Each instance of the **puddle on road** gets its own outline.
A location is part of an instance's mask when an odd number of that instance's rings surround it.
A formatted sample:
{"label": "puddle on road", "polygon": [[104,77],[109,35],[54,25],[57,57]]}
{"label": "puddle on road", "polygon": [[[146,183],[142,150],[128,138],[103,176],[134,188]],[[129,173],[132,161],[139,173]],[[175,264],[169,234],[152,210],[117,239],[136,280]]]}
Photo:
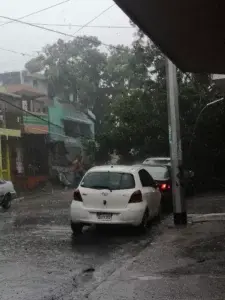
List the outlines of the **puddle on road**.
{"label": "puddle on road", "polygon": [[53,225],[47,226],[37,225],[37,229],[36,231],[34,230],[33,232],[39,232],[41,230],[45,232],[54,233],[63,233],[68,232],[66,233],[71,233],[71,230],[69,226],[61,226]]}
{"label": "puddle on road", "polygon": [[220,279],[225,279],[225,275],[223,274],[187,274],[183,275],[185,274],[180,275],[178,273],[176,276],[166,275],[157,275],[135,276],[130,276],[129,278],[133,280],[148,281],[160,280],[165,279],[172,279],[181,278],[179,279],[190,277],[203,278]]}
{"label": "puddle on road", "polygon": [[163,279],[163,276],[157,276],[152,275],[148,276],[139,276],[137,277],[133,276],[130,278],[140,280],[142,281],[146,281],[159,280]]}
{"label": "puddle on road", "polygon": [[32,230],[32,235],[35,235],[42,238],[51,237],[55,237],[65,239],[65,237],[69,236],[70,237],[71,235],[71,231],[69,227],[67,226],[44,226],[38,225],[35,230]]}

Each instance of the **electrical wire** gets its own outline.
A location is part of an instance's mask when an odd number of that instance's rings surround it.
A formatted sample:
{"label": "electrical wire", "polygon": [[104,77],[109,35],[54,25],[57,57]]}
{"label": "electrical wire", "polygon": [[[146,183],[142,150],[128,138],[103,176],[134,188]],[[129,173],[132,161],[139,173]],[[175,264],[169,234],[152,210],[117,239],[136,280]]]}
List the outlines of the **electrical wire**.
{"label": "electrical wire", "polygon": [[[85,25],[75,24],[65,24],[49,23],[35,23],[31,22],[31,24],[43,26],[56,27],[82,27]],[[134,29],[134,27],[130,26],[123,26],[117,25],[119,26],[102,25],[87,25],[84,27],[89,28],[95,28],[112,29]]]}
{"label": "electrical wire", "polygon": [[[91,23],[102,15],[107,11],[112,8],[115,4],[113,4],[98,15],[85,24],[74,33],[73,35],[64,33],[62,32],[51,29],[49,29],[33,23],[25,22],[24,22],[20,20],[24,18],[32,15],[36,13],[41,12],[40,11],[24,16],[18,19],[11,18],[3,16],[0,16],[2,18],[7,19],[10,21],[0,25],[1,26],[11,23],[16,22],[30,26],[39,28],[44,30],[61,34],[70,37],[75,38],[74,34],[78,33],[80,31]],[[0,98],[0,100],[23,112],[43,121],[46,122],[46,120],[43,118],[31,112],[29,112],[18,106],[11,103],[4,99]],[[48,124],[49,125],[55,126],[63,130],[65,128],[57,124],[47,121]],[[113,47],[118,49],[120,50],[124,50],[117,47],[103,43],[101,41],[101,44],[106,46],[109,47]],[[71,0],[66,0],[66,1],[59,3],[58,4],[42,10],[41,11],[51,8],[69,1]],[[19,53],[19,52],[2,48],[1,50],[3,50],[15,53]],[[81,37],[81,39],[90,40],[90,39]],[[25,55],[24,53],[20,53],[21,55]],[[80,135],[81,137],[84,135]]]}
{"label": "electrical wire", "polygon": [[15,54],[19,54],[23,56],[26,56],[33,57],[33,56],[27,53],[19,52],[14,50],[3,48],[0,47],[0,50],[13,53]]}
{"label": "electrical wire", "polygon": [[83,29],[97,19],[109,10],[114,6],[116,5],[114,4],[111,5],[106,9],[102,11],[102,12],[86,23],[80,28],[75,32],[72,34],[74,35],[81,31]]}
{"label": "electrical wire", "polygon": [[[64,127],[61,126],[57,124],[55,124],[49,121],[47,121],[43,118],[38,115],[37,115],[34,113],[27,111],[20,107],[14,104],[13,104],[6,100],[2,98],[0,98],[0,101],[4,102],[21,111],[32,116],[45,122],[49,125],[55,126],[63,130],[64,132]],[[80,134],[79,136],[81,137],[85,137],[85,135]]]}
{"label": "electrical wire", "polygon": [[[71,38],[75,38],[76,36],[69,34],[56,30],[44,27],[39,25],[35,25],[31,23],[23,21],[9,17],[4,16],[0,16],[0,18],[1,18],[13,21],[19,23],[36,28],[38,28],[47,31],[55,33],[66,36]],[[126,51],[122,48],[112,45],[101,42],[100,43],[100,44],[109,48],[113,48],[123,52]],[[91,39],[84,37],[80,36],[79,38],[83,40],[90,41],[88,42],[93,42],[92,39]]]}
{"label": "electrical wire", "polygon": [[[60,2],[56,4],[50,6],[40,10],[36,11],[33,12],[28,14],[16,19],[17,20],[21,20],[27,17],[43,12],[50,9],[58,6],[70,1],[71,0],[66,0],[61,2]],[[0,24],[0,28],[1,27],[8,24],[15,22],[16,21],[13,20]]]}
{"label": "electrical wire", "polygon": [[[110,6],[92,19],[90,21],[83,25],[72,25],[75,26],[79,26],[80,28],[72,35],[68,34],[58,31],[46,28],[41,26],[42,25],[46,26],[47,25],[51,26],[51,24],[34,23],[26,22],[22,22],[21,19],[47,10],[65,3],[70,1],[71,0],[66,0],[64,1],[56,4],[38,11],[36,11],[27,15],[21,17],[17,19],[10,18],[8,17],[0,16],[1,18],[8,19],[9,21],[2,24],[0,24],[0,27],[7,24],[15,22],[17,22],[31,26],[39,28],[45,30],[61,34],[70,37],[76,37],[73,35],[77,33],[81,30],[86,27],[110,9],[115,5],[116,4],[114,4]],[[0,50],[22,55],[22,56],[26,56],[33,57],[33,56],[27,53],[19,52],[14,50],[2,48],[0,48]],[[101,45],[103,45],[107,47],[112,47],[118,50],[123,51],[125,51],[121,48],[119,48],[115,46],[107,44],[101,42]],[[119,27],[113,26],[115,27],[107,27],[110,28],[133,28],[131,27]],[[90,39],[86,38],[80,37],[81,39],[91,41]],[[63,24],[56,24],[59,26],[63,26]]]}
{"label": "electrical wire", "polygon": [[[18,19],[9,18],[9,17],[0,16],[2,18],[4,18],[10,20],[8,23],[15,22],[17,22],[31,26],[40,28],[41,29],[53,32],[56,32],[74,38],[74,35],[84,28],[97,19],[106,12],[112,8],[116,4],[113,4],[89,21],[80,28],[72,35],[60,32],[37,25],[36,25],[33,23],[25,22],[21,21],[21,19],[27,17],[28,15],[25,16]],[[31,55],[20,52],[19,52],[12,50],[1,48],[0,49],[1,50],[6,51],[14,53],[23,55],[24,56],[26,55],[32,57]],[[111,45],[105,44],[101,42],[101,44],[106,46],[109,47],[113,47],[120,50],[124,50],[117,47]],[[69,1],[71,0],[67,0],[65,1],[60,3],[61,4]],[[89,40],[91,39],[84,38],[82,39]],[[7,23],[7,22],[5,23],[1,25],[3,25]],[[57,4],[58,6],[59,4],[59,3]],[[30,13],[29,17],[31,15]],[[32,14],[34,14],[33,12]]]}

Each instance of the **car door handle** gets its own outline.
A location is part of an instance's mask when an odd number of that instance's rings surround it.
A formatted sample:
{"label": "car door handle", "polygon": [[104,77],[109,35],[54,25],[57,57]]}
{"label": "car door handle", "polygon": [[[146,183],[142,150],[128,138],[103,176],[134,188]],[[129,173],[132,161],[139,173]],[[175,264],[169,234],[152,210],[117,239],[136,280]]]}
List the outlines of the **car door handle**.
{"label": "car door handle", "polygon": [[87,196],[87,194],[86,193],[82,193],[83,196]]}

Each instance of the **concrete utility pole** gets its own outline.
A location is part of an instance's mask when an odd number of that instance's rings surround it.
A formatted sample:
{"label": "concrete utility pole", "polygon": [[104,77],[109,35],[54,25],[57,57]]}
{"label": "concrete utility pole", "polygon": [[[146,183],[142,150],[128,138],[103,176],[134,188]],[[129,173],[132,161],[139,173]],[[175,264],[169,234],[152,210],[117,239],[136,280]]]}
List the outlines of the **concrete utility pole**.
{"label": "concrete utility pole", "polygon": [[171,160],[172,166],[172,183],[173,197],[174,219],[174,224],[177,225],[187,224],[187,215],[185,202],[183,194],[183,189],[181,185],[183,175],[182,156],[182,148],[180,136],[180,125],[179,110],[178,95],[177,72],[175,66],[168,58],[166,62],[167,68],[167,72],[168,108],[169,131],[170,151]]}

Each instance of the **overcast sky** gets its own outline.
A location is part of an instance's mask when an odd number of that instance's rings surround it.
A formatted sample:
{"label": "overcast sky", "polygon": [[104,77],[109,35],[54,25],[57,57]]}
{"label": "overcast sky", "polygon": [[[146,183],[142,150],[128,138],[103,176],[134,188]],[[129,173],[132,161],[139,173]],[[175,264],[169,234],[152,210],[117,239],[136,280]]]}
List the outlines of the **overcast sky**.
{"label": "overcast sky", "polygon": [[[83,25],[95,17],[114,3],[112,0],[72,0],[59,6],[23,19],[25,21],[35,23],[66,24],[74,24]],[[0,27],[1,37],[0,48],[3,48],[29,54],[35,56],[46,44],[55,42],[59,38],[68,39],[68,37],[58,34],[27,26],[16,22],[2,26],[7,20],[0,18]],[[25,0],[10,0],[8,1],[2,1],[0,15],[15,18],[19,18],[23,16],[63,1],[64,0],[41,0],[37,1]],[[93,35],[97,36],[102,42],[110,44],[130,44],[133,38],[134,30],[129,28],[121,29],[95,28],[85,28],[77,34]],[[115,5],[89,25],[120,26],[130,26],[128,17]],[[11,53],[6,51],[0,50],[0,72],[20,70],[24,67],[24,63],[29,59],[29,57]],[[71,34],[74,34],[79,28],[70,26],[66,27],[51,26],[50,28]]]}

